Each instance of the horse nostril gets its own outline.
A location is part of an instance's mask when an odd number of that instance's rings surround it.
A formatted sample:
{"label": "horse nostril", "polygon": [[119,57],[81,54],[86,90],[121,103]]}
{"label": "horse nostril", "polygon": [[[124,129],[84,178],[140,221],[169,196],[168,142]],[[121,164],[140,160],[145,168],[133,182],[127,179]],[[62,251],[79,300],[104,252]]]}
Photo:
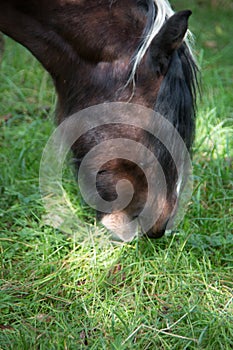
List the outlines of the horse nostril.
{"label": "horse nostril", "polygon": [[146,234],[147,237],[153,239],[161,238],[164,234],[165,233],[165,229],[163,230],[162,230],[154,232],[153,230],[149,230]]}
{"label": "horse nostril", "polygon": [[158,230],[154,231],[153,229],[149,230],[146,234],[146,236],[152,239],[154,239],[161,238],[164,234],[166,230],[167,225],[169,220],[167,220],[165,224]]}

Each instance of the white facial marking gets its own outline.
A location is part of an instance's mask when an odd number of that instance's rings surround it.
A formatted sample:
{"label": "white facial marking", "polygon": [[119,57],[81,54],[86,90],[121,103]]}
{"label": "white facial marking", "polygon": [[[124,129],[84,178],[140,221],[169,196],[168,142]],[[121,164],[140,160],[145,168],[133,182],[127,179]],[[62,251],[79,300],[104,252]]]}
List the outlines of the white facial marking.
{"label": "white facial marking", "polygon": [[135,220],[131,221],[127,214],[123,212],[116,212],[114,213],[105,215],[101,221],[104,226],[113,233],[114,238],[119,239],[126,242],[130,242],[135,236],[137,232],[137,221]]}

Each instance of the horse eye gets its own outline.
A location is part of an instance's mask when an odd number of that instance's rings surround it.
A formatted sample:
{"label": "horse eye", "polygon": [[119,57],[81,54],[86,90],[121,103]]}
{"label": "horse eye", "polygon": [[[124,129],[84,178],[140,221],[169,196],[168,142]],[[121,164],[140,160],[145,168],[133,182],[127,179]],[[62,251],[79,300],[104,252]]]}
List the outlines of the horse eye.
{"label": "horse eye", "polygon": [[142,8],[145,12],[148,12],[149,11],[148,2],[147,0],[139,0],[138,2],[138,6]]}

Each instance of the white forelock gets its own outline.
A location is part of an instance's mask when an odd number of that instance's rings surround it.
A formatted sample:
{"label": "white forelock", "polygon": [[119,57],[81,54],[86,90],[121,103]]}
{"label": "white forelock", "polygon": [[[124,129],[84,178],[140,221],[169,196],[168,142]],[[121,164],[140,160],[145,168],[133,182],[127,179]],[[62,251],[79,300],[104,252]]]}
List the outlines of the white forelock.
{"label": "white forelock", "polygon": [[[156,18],[153,24],[149,30],[148,34],[145,38],[133,59],[133,66],[128,83],[133,82],[134,84],[134,79],[136,72],[137,69],[147,50],[150,46],[152,41],[154,38],[158,33],[162,27],[167,18],[171,17],[174,13],[169,2],[166,0],[153,0],[157,8],[157,11]],[[188,29],[185,39],[185,41],[193,57],[191,47],[193,41],[193,37],[191,32]]]}

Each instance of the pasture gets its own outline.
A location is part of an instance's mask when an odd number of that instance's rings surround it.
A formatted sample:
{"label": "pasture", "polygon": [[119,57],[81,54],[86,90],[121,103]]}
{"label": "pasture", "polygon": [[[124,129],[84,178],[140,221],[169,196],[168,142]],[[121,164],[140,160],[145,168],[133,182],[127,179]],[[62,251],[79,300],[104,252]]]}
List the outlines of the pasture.
{"label": "pasture", "polygon": [[[230,1],[211,7],[203,2],[190,1],[188,6],[193,12],[190,22],[190,28],[196,36],[197,55],[202,74],[202,99],[198,101],[198,110],[193,159],[194,190],[187,214],[175,233],[157,240],[137,239],[130,243],[113,243],[105,234],[105,229],[95,222],[93,211],[83,205],[69,164],[64,170],[64,185],[77,215],[84,221],[80,231],[85,239],[79,240],[46,225],[42,219],[45,212],[40,196],[38,183],[40,159],[46,143],[54,128],[53,120],[56,97],[50,78],[40,65],[24,48],[7,38],[5,50],[0,71],[0,264],[0,350],[42,349],[92,349],[120,350],[133,349],[221,349],[233,349],[233,211],[232,206],[233,192],[233,107],[232,92],[233,70],[232,61],[233,45],[232,8]],[[177,10],[187,8],[185,2],[180,0],[175,3]]]}

